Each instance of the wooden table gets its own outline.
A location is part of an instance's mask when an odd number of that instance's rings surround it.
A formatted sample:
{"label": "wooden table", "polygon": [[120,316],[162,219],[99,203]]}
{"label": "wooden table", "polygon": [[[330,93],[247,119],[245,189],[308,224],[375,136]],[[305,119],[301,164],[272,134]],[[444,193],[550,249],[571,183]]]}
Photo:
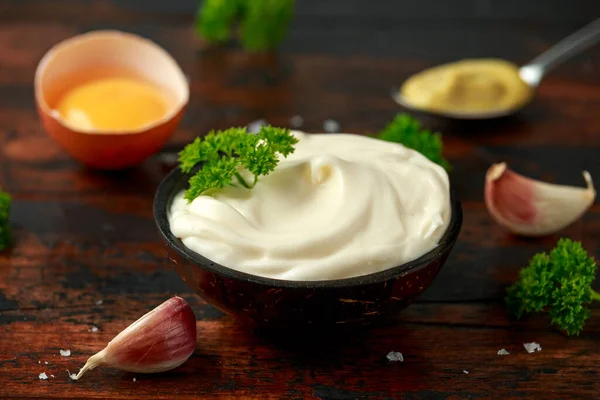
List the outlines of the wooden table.
{"label": "wooden table", "polygon": [[[84,399],[301,398],[346,399],[379,398],[598,398],[600,391],[600,309],[596,307],[581,337],[567,338],[550,327],[546,316],[537,316],[517,323],[509,320],[502,300],[507,286],[536,251],[551,249],[559,236],[527,241],[508,235],[491,221],[482,202],[483,175],[491,163],[505,160],[521,173],[561,183],[583,185],[580,173],[584,167],[600,180],[600,47],[556,70],[541,86],[536,102],[517,116],[499,121],[462,124],[423,118],[426,126],[443,131],[447,156],[455,167],[450,178],[464,203],[465,221],[458,245],[435,282],[418,301],[399,316],[396,325],[341,338],[324,334],[315,345],[298,338],[265,336],[239,324],[202,302],[167,265],[151,214],[153,192],[171,166],[168,155],[211,128],[223,128],[265,118],[274,125],[287,125],[291,116],[303,115],[307,131],[320,131],[326,118],[337,120],[345,131],[360,133],[378,130],[399,111],[388,95],[389,88],[423,67],[464,57],[497,56],[521,63],[600,14],[598,1],[551,1],[541,11],[536,1],[479,2],[299,0],[297,14],[279,57],[250,57],[234,46],[221,50],[206,50],[194,36],[192,24],[196,1],[146,1],[0,0],[0,184],[16,198],[12,215],[16,236],[15,247],[0,255],[0,397]],[[112,173],[89,171],[73,161],[43,132],[33,106],[32,79],[36,64],[50,45],[80,32],[107,27],[123,29],[151,37],[170,51],[192,79],[192,100],[181,127],[162,153],[131,170]],[[101,367],[78,382],[69,381],[66,370],[76,370],[128,324],[175,293],[191,302],[198,318],[197,352],[179,370],[157,375],[139,375]],[[600,207],[596,204],[586,216],[560,234],[582,241],[592,254],[600,258]],[[544,350],[528,355],[521,344],[538,341]],[[389,351],[403,352],[404,363],[386,361]],[[60,349],[71,349],[71,357],[61,357]],[[43,371],[50,377],[46,382],[37,378]],[[507,356],[496,355],[502,347],[511,353]]]}

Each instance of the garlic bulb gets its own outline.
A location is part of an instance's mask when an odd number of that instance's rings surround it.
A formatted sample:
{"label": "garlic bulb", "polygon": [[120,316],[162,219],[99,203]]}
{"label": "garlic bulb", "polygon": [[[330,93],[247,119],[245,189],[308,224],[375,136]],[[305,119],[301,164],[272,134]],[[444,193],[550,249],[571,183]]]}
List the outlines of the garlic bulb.
{"label": "garlic bulb", "polygon": [[89,358],[84,366],[73,379],[77,380],[86,372],[100,365],[107,365],[119,369],[132,372],[147,373],[163,372],[177,367],[184,363],[192,354],[196,345],[196,321],[194,313],[188,303],[183,299],[177,296],[168,300],[143,316],[117,335],[103,350]]}
{"label": "garlic bulb", "polygon": [[492,165],[487,171],[485,187],[485,201],[488,211],[496,222],[513,233],[525,236],[541,236],[554,233],[566,227],[581,217],[594,202],[596,195],[591,175],[585,170],[582,175],[588,187],[584,188],[550,184],[525,177],[510,170],[504,162]]}

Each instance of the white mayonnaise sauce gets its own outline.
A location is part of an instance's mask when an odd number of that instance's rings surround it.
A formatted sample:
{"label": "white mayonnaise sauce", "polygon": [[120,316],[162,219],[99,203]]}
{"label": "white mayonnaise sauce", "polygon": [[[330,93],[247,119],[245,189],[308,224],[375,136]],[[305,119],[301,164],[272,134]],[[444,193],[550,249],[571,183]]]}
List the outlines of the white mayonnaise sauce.
{"label": "white mayonnaise sauce", "polygon": [[239,271],[270,278],[292,280],[327,280],[353,277],[385,270],[415,259],[435,248],[448,225],[451,214],[449,180],[446,171],[417,152],[398,144],[352,134],[309,134],[293,131],[299,140],[294,153],[282,159],[275,171],[260,180],[253,189],[230,187],[209,196],[199,196],[190,203],[179,193],[173,201],[169,214],[170,230],[190,249],[220,264]]}

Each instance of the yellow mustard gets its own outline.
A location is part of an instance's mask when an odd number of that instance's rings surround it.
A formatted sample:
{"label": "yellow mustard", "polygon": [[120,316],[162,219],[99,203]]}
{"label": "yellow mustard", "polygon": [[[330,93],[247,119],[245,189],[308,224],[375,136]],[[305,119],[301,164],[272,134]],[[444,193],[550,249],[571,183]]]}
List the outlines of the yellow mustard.
{"label": "yellow mustard", "polygon": [[532,89],[519,77],[518,68],[515,64],[499,59],[466,59],[460,61],[441,65],[423,71],[409,78],[400,89],[400,93],[406,103],[416,108],[431,111],[459,113],[474,113],[501,112],[519,108],[529,101],[532,95]]}

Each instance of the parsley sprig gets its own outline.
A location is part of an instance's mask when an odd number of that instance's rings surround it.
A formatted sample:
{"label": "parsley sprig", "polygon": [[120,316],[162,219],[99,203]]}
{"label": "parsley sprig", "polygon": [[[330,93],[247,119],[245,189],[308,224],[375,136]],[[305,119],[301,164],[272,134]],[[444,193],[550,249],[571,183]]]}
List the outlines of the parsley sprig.
{"label": "parsley sprig", "polygon": [[203,38],[210,42],[226,42],[231,38],[236,27],[239,23],[239,35],[244,48],[253,51],[262,51],[274,49],[285,37],[290,19],[293,15],[295,0],[204,0],[202,5],[199,9],[196,24],[196,29]]}
{"label": "parsley sprig", "polygon": [[397,114],[393,120],[380,132],[377,137],[382,140],[399,143],[414,150],[418,151],[433,162],[438,164],[447,170],[451,170],[451,166],[443,155],[443,144],[441,134],[436,132],[436,133],[423,129],[420,122],[411,116],[403,113],[404,114]]}
{"label": "parsley sprig", "polygon": [[539,253],[532,258],[528,266],[520,271],[520,280],[508,288],[506,302],[509,310],[515,317],[520,318],[525,314],[542,311],[548,309],[552,324],[556,326],[568,335],[578,335],[582,330],[586,320],[590,317],[590,310],[585,306],[593,301],[600,301],[600,294],[592,289],[591,285],[595,278],[597,267],[594,258],[590,257],[580,243],[567,239],[560,239],[554,249],[549,253]]}
{"label": "parsley sprig", "polygon": [[[298,140],[291,134],[289,129],[263,126],[257,134],[248,134],[246,128],[237,127],[219,131],[211,131],[203,138],[197,138],[179,153],[179,161],[182,172],[192,174],[189,180],[189,187],[185,194],[185,198],[191,201],[202,194],[232,185],[240,185],[246,188],[253,188],[261,177],[273,172],[279,161],[279,154],[285,157],[294,152],[294,146]],[[197,165],[201,168],[196,171]]]}
{"label": "parsley sprig", "polygon": [[12,201],[11,196],[0,188],[0,251],[1,251],[8,247],[11,241],[11,231],[9,223],[9,216],[11,204]]}

